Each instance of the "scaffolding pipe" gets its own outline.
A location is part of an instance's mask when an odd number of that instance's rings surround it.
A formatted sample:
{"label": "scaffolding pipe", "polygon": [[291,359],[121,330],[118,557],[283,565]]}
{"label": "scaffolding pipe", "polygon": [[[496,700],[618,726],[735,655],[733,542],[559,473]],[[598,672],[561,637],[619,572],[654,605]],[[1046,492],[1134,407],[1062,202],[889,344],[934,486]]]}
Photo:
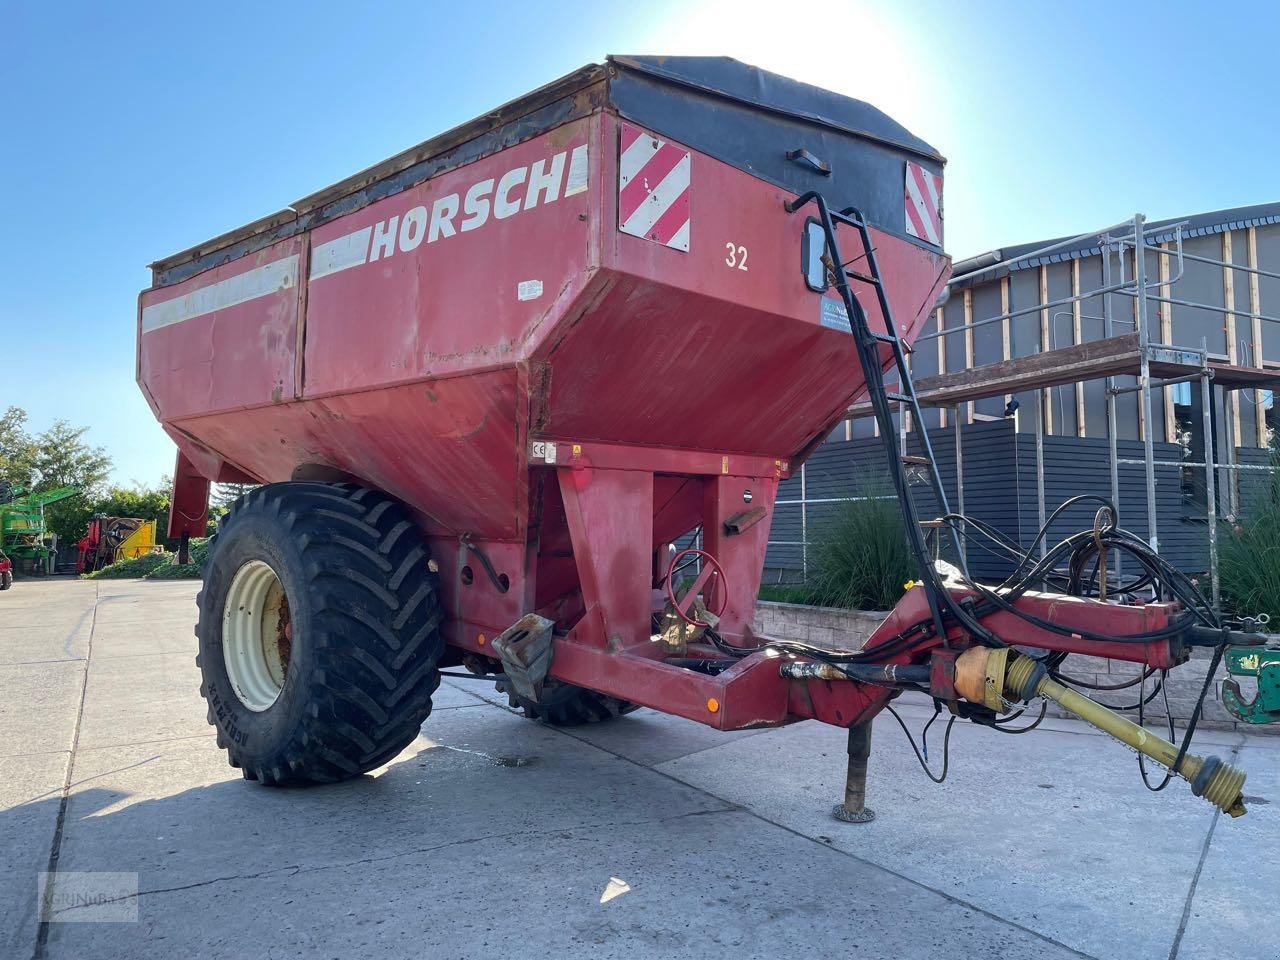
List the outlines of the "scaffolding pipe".
{"label": "scaffolding pipe", "polygon": [[[1258,470],[1270,472],[1274,470],[1273,466],[1266,464],[1259,464],[1227,463],[1217,462],[1212,465],[1218,470]],[[1160,460],[1153,460],[1154,465],[1172,467],[1205,467],[1205,460],[1198,461],[1184,460],[1180,461]],[[1125,465],[1141,465],[1146,463],[1146,459],[1126,458],[1121,458],[1118,462]]]}
{"label": "scaffolding pipe", "polygon": [[[1046,512],[1045,493],[1043,396],[1045,391],[1037,388],[1036,393],[1035,453],[1036,469],[1036,485],[1039,529],[1043,530],[1047,522]],[[1047,553],[1048,536],[1040,538],[1040,555],[1043,560]]]}
{"label": "scaffolding pipe", "polygon": [[807,518],[807,488],[806,465],[802,463],[800,472],[801,502],[801,533],[802,543],[801,547],[802,559],[802,577],[805,583],[809,582],[807,553],[809,540]]}
{"label": "scaffolding pipe", "polygon": [[1146,462],[1145,478],[1147,513],[1148,543],[1154,552],[1159,553],[1159,542],[1157,525],[1154,459],[1154,430],[1150,375],[1149,336],[1149,313],[1146,287],[1145,236],[1143,230],[1145,216],[1138,212],[1134,217],[1134,268],[1135,288],[1142,294],[1137,297],[1137,325],[1139,340],[1139,381],[1141,392],[1144,455]]}
{"label": "scaffolding pipe", "polygon": [[[957,499],[957,510],[962,517],[965,513],[965,503],[963,469],[963,459],[962,426],[960,413],[961,405],[957,404],[954,408],[955,432],[955,444]],[[960,524],[958,543],[960,555],[957,559],[957,565],[963,570],[967,571],[967,546],[965,525]]]}
{"label": "scaffolding pipe", "polygon": [[1280,273],[1269,271],[1240,264],[1230,264],[1222,260],[1184,252],[1180,255],[1185,259],[1217,266],[1226,267],[1248,273],[1255,274],[1261,277],[1280,279]]}
{"label": "scaffolding pipe", "polygon": [[[964,274],[954,277],[949,281],[949,285],[960,281],[969,280],[1002,266],[1009,267],[1014,264],[1035,259],[1058,250],[1076,245],[1084,241],[1094,241],[1100,244],[1102,238],[1116,230],[1129,227],[1133,221],[1124,221],[1101,230],[1092,231],[1049,244],[1008,261],[1000,260]],[[1159,227],[1152,230],[1167,230],[1183,226],[1189,221],[1184,221],[1177,224]],[[1000,251],[992,251],[989,253],[1000,253]]]}
{"label": "scaffolding pipe", "polygon": [[1125,281],[1085,293],[1072,295],[1058,300],[1041,303],[970,323],[948,326],[937,332],[915,338],[915,344],[937,339],[958,332],[1038,312],[1046,309],[1069,304],[1109,293],[1132,292],[1124,289],[1130,285]]}
{"label": "scaffolding pipe", "polygon": [[[1196,373],[1167,379],[1152,381],[1151,387],[1157,389],[1182,383],[1200,381],[1203,377],[1203,372]],[[1116,395],[1138,392],[1141,388],[1136,385],[1123,387],[1108,387],[1108,390]]]}
{"label": "scaffolding pipe", "polygon": [[[1280,318],[1262,314],[1216,306],[1211,304],[1191,301],[1180,298],[1165,297],[1148,293],[1147,298],[1158,302],[1206,310],[1222,315],[1233,315],[1239,318],[1257,319],[1265,322],[1280,323]],[[1124,284],[1120,289],[1113,291],[1120,294],[1137,298],[1137,292]]]}
{"label": "scaffolding pipe", "polygon": [[[1111,501],[1118,513],[1119,508],[1118,425],[1114,377],[1108,376],[1105,380],[1106,413],[1108,437],[1108,460],[1110,483]],[[1104,337],[1113,336],[1113,319],[1110,295],[1103,295],[1103,311]],[[1104,246],[1102,256],[1103,286],[1111,285],[1111,246]],[[1122,551],[1116,549],[1114,553],[1112,568],[1119,579],[1122,575]]]}
{"label": "scaffolding pipe", "polygon": [[1210,439],[1212,435],[1212,371],[1209,365],[1206,338],[1202,338],[1201,402],[1206,454],[1205,461],[1206,506],[1208,529],[1209,570],[1210,574],[1212,607],[1215,613],[1220,613],[1220,587],[1217,534],[1217,507],[1216,480]]}

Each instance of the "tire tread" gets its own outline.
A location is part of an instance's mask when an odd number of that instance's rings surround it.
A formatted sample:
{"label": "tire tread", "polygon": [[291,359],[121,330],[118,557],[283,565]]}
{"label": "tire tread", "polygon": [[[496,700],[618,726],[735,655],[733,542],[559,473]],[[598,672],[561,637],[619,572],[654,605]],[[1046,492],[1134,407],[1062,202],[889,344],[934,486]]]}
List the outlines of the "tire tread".
{"label": "tire tread", "polygon": [[[221,523],[220,533],[232,530],[244,517],[262,513],[276,518],[284,534],[299,544],[305,558],[299,573],[305,583],[305,597],[290,597],[290,604],[308,603],[312,627],[309,639],[315,663],[300,721],[285,742],[269,757],[252,757],[221,732],[212,706],[207,713],[232,766],[241,768],[245,778],[271,785],[332,782],[356,776],[388,761],[414,740],[431,709],[432,696],[441,682],[436,666],[445,646],[439,628],[443,617],[435,575],[427,569],[427,552],[420,538],[404,534],[417,528],[403,505],[379,491],[347,484],[292,482],[257,487],[235,502]],[[216,627],[222,615],[208,589],[203,589],[197,599],[200,613],[199,634]],[[346,567],[333,568],[336,546]],[[208,700],[210,679],[204,678],[200,690]],[[307,563],[309,553],[325,562]]]}

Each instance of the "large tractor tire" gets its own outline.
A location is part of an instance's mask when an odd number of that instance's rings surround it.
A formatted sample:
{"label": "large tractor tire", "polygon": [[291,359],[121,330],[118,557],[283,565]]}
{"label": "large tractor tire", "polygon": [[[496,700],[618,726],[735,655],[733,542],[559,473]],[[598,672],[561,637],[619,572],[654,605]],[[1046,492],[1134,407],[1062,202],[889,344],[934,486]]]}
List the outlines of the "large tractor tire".
{"label": "large tractor tire", "polygon": [[499,681],[496,689],[507,694],[511,708],[521,710],[525,717],[553,726],[575,726],[617,718],[638,709],[639,705],[571,684],[547,680],[538,703],[520,696],[505,682]]}
{"label": "large tractor tire", "polygon": [[13,580],[13,574],[11,570],[0,571],[0,590],[8,590],[12,586]]}
{"label": "large tractor tire", "polygon": [[204,572],[197,628],[201,689],[218,742],[246,778],[271,785],[332,782],[354,777],[389,761],[416,738],[440,679],[436,668],[443,646],[437,585],[420,531],[402,504],[377,491],[348,485],[290,481],[258,487],[239,499],[222,521]]}

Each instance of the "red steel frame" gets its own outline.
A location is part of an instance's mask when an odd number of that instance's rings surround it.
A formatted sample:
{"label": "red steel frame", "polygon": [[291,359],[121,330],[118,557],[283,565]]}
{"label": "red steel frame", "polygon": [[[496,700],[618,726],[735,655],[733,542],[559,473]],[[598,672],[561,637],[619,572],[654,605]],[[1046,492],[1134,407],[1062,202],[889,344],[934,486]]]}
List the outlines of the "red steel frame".
{"label": "red steel frame", "polygon": [[[756,458],[717,461],[703,453],[556,442],[552,468],[566,504],[575,557],[579,558],[585,613],[569,631],[553,640],[553,677],[725,730],[767,727],[809,718],[844,727],[868,721],[894,696],[893,689],[862,682],[783,678],[779,665],[795,656],[767,649],[769,638],[755,635],[750,626],[770,525],[763,519],[736,538],[724,534],[724,521],[742,509],[747,490],[754,506],[766,501],[769,519],[779,479],[786,475],[787,463]],[[730,643],[763,647],[714,676],[662,662],[661,647],[651,638],[652,593],[639,588],[653,579],[654,553],[665,555],[665,544],[656,543],[650,509],[657,470],[699,473],[705,549],[722,564],[728,597],[718,630]],[[1157,632],[1169,624],[1175,605],[1121,606],[1063,595],[1027,593],[1014,604],[1019,610],[1064,627],[1118,636]],[[1138,643],[1100,642],[1035,626],[1003,610],[984,618],[985,625],[1009,642],[1051,650],[1088,654],[1167,668],[1178,663],[1178,654],[1167,640]],[[866,643],[869,648],[931,618],[922,586],[912,588]],[[483,625],[456,620],[445,626],[450,643],[473,654],[493,657]],[[944,641],[934,636],[883,662],[902,664],[936,662]],[[968,643],[958,627],[946,641],[954,652]],[[696,654],[713,659],[724,655],[708,644]],[[934,684],[936,695],[955,698],[945,682]]]}

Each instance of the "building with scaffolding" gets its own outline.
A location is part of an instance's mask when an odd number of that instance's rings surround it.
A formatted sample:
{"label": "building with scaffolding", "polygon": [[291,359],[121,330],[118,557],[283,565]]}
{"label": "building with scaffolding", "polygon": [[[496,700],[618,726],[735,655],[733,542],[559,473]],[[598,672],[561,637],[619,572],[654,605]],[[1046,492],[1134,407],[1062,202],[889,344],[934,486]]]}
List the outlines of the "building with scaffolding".
{"label": "building with scaffolding", "polygon": [[[1217,520],[1246,512],[1255,484],[1271,470],[1269,450],[1278,426],[1274,389],[1280,385],[1280,202],[1150,223],[1142,216],[1075,237],[996,250],[957,263],[948,293],[915,343],[909,365],[951,507],[984,521],[1026,547],[1061,502],[1079,493],[1098,493],[1116,502],[1124,526],[1140,534],[1183,570],[1208,574],[1217,593]],[[776,582],[803,579],[823,523],[841,503],[862,494],[859,476],[882,454],[868,406],[854,406],[849,417],[779,491],[767,571]],[[999,577],[1007,573],[1007,559],[974,553],[968,563],[977,576]],[[1093,511],[1085,506],[1061,515],[1061,533],[1087,526]],[[918,425],[898,414],[900,451],[910,457]]]}

